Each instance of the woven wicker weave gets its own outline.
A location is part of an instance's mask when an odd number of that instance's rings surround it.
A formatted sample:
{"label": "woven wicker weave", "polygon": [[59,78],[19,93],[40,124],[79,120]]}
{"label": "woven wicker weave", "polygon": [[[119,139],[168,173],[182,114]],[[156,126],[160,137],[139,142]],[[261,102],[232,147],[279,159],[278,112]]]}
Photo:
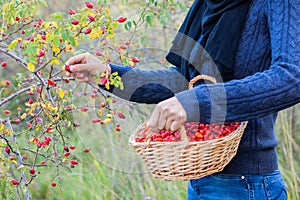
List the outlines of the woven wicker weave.
{"label": "woven wicker weave", "polygon": [[[198,142],[189,142],[186,137],[180,137],[184,140],[180,142],[148,142],[136,142],[136,139],[140,133],[144,131],[146,127],[145,123],[139,126],[129,138],[129,142],[135,149],[151,172],[154,177],[166,180],[187,180],[200,178],[223,170],[224,168],[236,154],[240,140],[247,125],[247,122],[242,122],[240,126],[228,136],[218,139],[209,140]],[[202,75],[193,79],[190,83],[191,88],[195,82],[201,79],[207,80],[207,77]],[[185,136],[186,132],[183,128],[181,131],[181,136]],[[214,78],[208,77],[211,82],[215,82]]]}

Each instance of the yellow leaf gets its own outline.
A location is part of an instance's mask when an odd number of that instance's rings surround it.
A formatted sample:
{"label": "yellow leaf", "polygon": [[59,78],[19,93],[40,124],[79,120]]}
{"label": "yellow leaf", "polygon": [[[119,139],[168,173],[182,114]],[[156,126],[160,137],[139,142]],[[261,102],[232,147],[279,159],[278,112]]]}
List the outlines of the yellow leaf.
{"label": "yellow leaf", "polygon": [[111,118],[105,118],[103,121],[104,124],[106,124],[110,122],[111,120]]}
{"label": "yellow leaf", "polygon": [[19,170],[20,169],[24,168],[24,165],[20,165],[17,169]]}
{"label": "yellow leaf", "polygon": [[36,127],[36,131],[40,131],[41,129],[41,127],[40,122]]}
{"label": "yellow leaf", "polygon": [[133,67],[134,65],[133,61],[130,60],[128,63],[129,66]]}
{"label": "yellow leaf", "polygon": [[13,160],[11,162],[15,164],[18,164],[17,161]]}
{"label": "yellow leaf", "polygon": [[59,88],[58,92],[58,96],[62,99],[64,98],[65,94],[66,93],[62,90],[64,89]]}
{"label": "yellow leaf", "polygon": [[56,64],[59,65],[60,62],[58,60],[54,58],[53,60],[52,58],[52,61],[50,63],[52,66],[54,62]]}
{"label": "yellow leaf", "polygon": [[32,72],[36,71],[35,70],[35,67],[33,63],[29,62],[28,65],[28,70]]}
{"label": "yellow leaf", "polygon": [[103,114],[103,109],[99,109],[98,112],[99,116],[102,116]]}
{"label": "yellow leaf", "polygon": [[53,45],[52,50],[54,53],[60,53],[60,48],[54,47]]}
{"label": "yellow leaf", "polygon": [[1,133],[4,129],[4,124],[0,124],[0,131]]}
{"label": "yellow leaf", "polygon": [[22,120],[26,118],[27,114],[25,113],[20,117]]}
{"label": "yellow leaf", "polygon": [[110,11],[107,7],[105,10],[105,14],[108,15],[110,15]]}
{"label": "yellow leaf", "polygon": [[3,9],[3,11],[6,11],[8,8],[8,4],[4,4]]}

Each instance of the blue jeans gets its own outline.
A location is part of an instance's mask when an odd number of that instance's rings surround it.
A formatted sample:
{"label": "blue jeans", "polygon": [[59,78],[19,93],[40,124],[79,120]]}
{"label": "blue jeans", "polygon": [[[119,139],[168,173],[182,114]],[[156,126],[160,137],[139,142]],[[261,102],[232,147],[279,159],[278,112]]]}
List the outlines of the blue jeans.
{"label": "blue jeans", "polygon": [[199,179],[194,180],[190,180],[188,183],[187,200],[287,200],[287,195],[286,188],[284,182],[280,173],[281,172],[277,170],[273,172],[265,174],[257,175],[247,175],[215,174]]}

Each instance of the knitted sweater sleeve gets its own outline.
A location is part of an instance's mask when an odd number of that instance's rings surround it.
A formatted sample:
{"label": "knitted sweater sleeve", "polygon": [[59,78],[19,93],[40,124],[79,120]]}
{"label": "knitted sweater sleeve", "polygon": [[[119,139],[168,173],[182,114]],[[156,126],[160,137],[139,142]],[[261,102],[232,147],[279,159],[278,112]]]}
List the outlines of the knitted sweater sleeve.
{"label": "knitted sweater sleeve", "polygon": [[192,90],[186,90],[175,95],[183,106],[188,115],[188,121],[193,121],[197,120],[206,121],[218,121],[222,120],[231,121],[239,121],[252,119],[275,113],[300,102],[300,5],[298,0],[289,0],[285,1],[279,0],[268,0],[267,16],[272,56],[271,65],[269,69],[262,72],[258,72],[245,78],[224,83],[197,86]]}
{"label": "knitted sweater sleeve", "polygon": [[[122,81],[124,85],[124,90],[120,90],[119,88],[111,88],[109,92],[123,99],[135,102],[142,103],[146,103],[150,104],[159,102],[174,96],[177,93],[187,89],[188,84],[185,78],[178,72],[176,67],[170,67],[169,69],[155,70],[143,70],[126,66],[119,66],[114,64],[110,64],[111,69],[112,73],[114,72],[118,72],[118,75],[122,77]],[[102,85],[101,87],[105,89]]]}

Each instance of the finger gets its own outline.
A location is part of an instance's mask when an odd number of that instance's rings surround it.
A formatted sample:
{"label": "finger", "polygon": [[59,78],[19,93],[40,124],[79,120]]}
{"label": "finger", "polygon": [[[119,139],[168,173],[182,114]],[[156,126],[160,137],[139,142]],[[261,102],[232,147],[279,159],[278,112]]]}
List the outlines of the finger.
{"label": "finger", "polygon": [[159,130],[160,130],[164,129],[166,124],[167,120],[165,113],[166,112],[160,112],[160,113],[157,126]]}
{"label": "finger", "polygon": [[76,79],[76,81],[81,82],[88,82],[90,80],[86,77],[82,78],[84,79]]}
{"label": "finger", "polygon": [[73,76],[77,79],[82,79],[86,77],[86,74],[84,73],[73,73]]}
{"label": "finger", "polygon": [[155,130],[158,130],[157,126],[158,122],[159,115],[159,111],[157,107],[157,105],[153,112],[150,118],[147,123],[147,126]]}
{"label": "finger", "polygon": [[172,125],[174,121],[175,120],[171,120],[170,118],[168,119],[167,120],[165,125],[165,129],[170,130],[171,130]]}
{"label": "finger", "polygon": [[183,123],[180,121],[175,121],[177,120],[173,121],[173,122],[170,128],[173,132],[174,131],[178,130],[182,127]]}
{"label": "finger", "polygon": [[81,54],[74,56],[68,60],[65,64],[66,65],[70,66],[72,65],[85,63],[86,61],[86,54]]}
{"label": "finger", "polygon": [[66,72],[66,76],[69,77],[71,76],[71,73],[70,72]]}
{"label": "finger", "polygon": [[77,64],[70,66],[70,71],[73,72],[78,72],[87,71],[91,71],[93,67],[93,65],[91,64]]}

